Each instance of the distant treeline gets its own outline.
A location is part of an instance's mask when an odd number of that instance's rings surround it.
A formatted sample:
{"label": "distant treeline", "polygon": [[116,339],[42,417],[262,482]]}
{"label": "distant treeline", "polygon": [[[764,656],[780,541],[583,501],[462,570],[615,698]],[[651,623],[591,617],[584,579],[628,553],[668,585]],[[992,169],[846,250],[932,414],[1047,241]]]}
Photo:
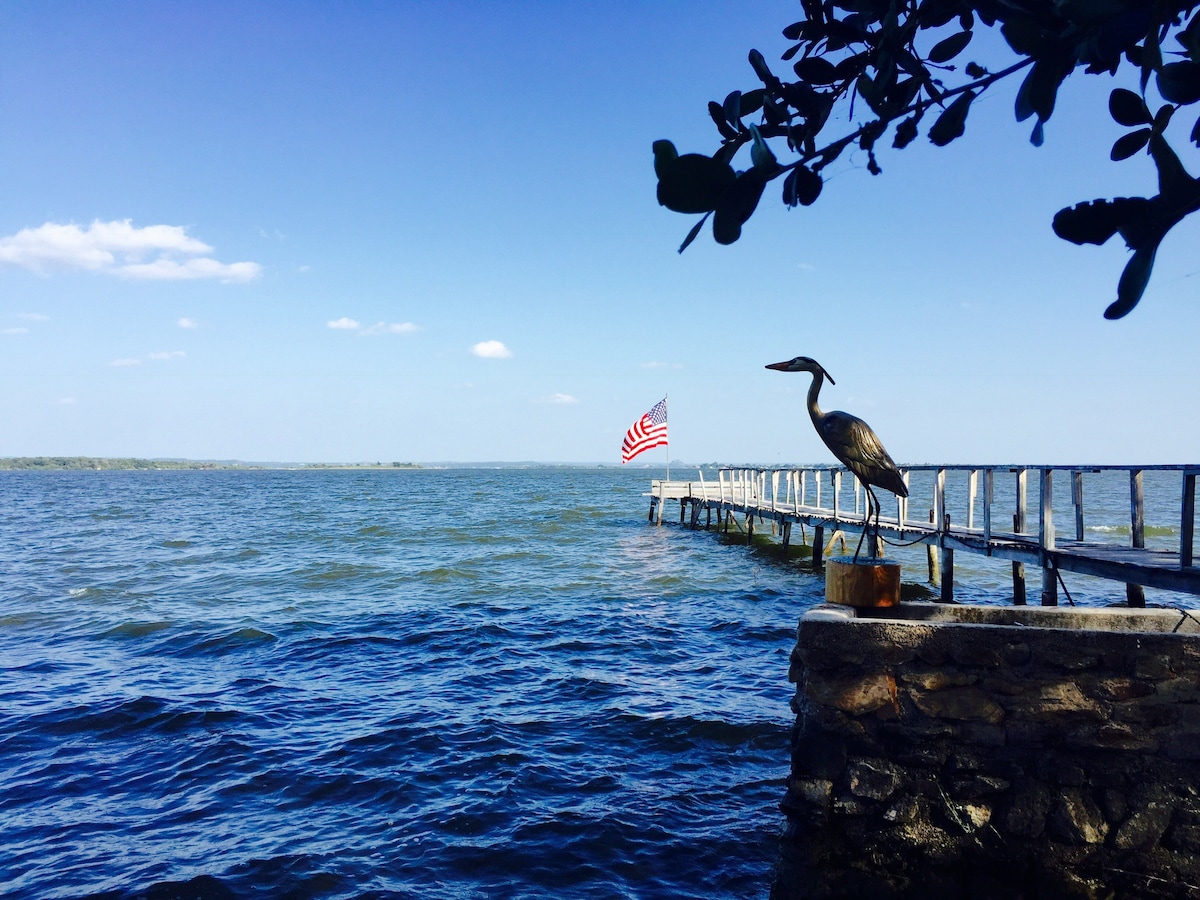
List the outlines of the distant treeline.
{"label": "distant treeline", "polygon": [[28,457],[0,458],[0,469],[7,470],[150,470],[173,469],[213,469],[226,467],[217,463],[180,460],[151,460],[131,458],[53,457]]}

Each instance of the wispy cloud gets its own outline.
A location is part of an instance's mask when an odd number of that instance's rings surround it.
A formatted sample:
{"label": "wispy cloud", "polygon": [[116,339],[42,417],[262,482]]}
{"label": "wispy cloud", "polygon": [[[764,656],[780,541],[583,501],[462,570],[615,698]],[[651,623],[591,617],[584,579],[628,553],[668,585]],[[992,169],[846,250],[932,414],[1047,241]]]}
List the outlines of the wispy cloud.
{"label": "wispy cloud", "polygon": [[575,404],[579,402],[578,398],[565,393],[555,393],[549,398],[549,402],[556,404]]}
{"label": "wispy cloud", "polygon": [[75,405],[77,402],[76,398],[68,396],[57,399],[59,400],[56,402],[60,405]]}
{"label": "wispy cloud", "polygon": [[149,359],[157,361],[165,361],[182,358],[186,357],[186,352],[177,350],[173,351],[153,352],[149,354]]}
{"label": "wispy cloud", "polygon": [[141,365],[141,360],[137,358],[120,358],[112,361],[109,365],[113,367],[129,367]]}
{"label": "wispy cloud", "polygon": [[48,315],[33,313],[22,313],[17,315],[17,318],[25,321],[36,322],[47,322],[51,319]]}
{"label": "wispy cloud", "polygon": [[188,329],[193,329],[198,328],[198,323],[193,319],[186,317],[182,317],[175,322],[179,328]]}
{"label": "wispy cloud", "polygon": [[211,257],[213,247],[187,234],[186,227],[169,225],[133,226],[130,219],[106,222],[94,221],[87,227],[49,222],[36,228],[26,228],[13,235],[0,237],[0,265],[11,265],[43,274],[59,271],[79,270],[109,274],[133,280],[182,280],[211,279],[229,283],[250,281],[261,276],[262,266],[253,262],[223,263]]}
{"label": "wispy cloud", "polygon": [[16,335],[29,334],[29,328],[21,326],[11,327],[0,329],[0,334]]}
{"label": "wispy cloud", "polygon": [[414,323],[410,322],[390,323],[381,321],[369,326],[365,326],[353,318],[343,316],[338,319],[327,322],[327,327],[332,329],[339,330],[353,331],[362,336],[395,335],[401,335],[413,333],[421,329]]}
{"label": "wispy cloud", "polygon": [[501,341],[495,340],[486,340],[473,345],[471,349],[471,353],[479,358],[497,359],[510,358],[513,354]]}
{"label": "wispy cloud", "polygon": [[678,370],[684,368],[683,363],[669,363],[661,361],[653,361],[649,362],[644,362],[639,364],[641,368],[652,369],[662,369],[669,368]]}

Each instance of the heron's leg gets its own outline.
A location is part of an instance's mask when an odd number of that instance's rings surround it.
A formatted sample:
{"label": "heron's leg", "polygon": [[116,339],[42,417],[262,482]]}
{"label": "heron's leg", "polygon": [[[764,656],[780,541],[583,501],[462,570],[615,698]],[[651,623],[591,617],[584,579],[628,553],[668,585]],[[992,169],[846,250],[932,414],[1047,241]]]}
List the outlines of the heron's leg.
{"label": "heron's leg", "polygon": [[866,485],[867,501],[867,508],[860,536],[852,562],[856,563],[865,537],[870,526],[871,516],[871,506],[873,498],[873,494],[869,485]]}
{"label": "heron's leg", "polygon": [[872,556],[877,555],[879,544],[879,523],[881,507],[878,497],[874,494],[873,489],[868,486],[868,489],[874,502],[874,526],[875,552]]}

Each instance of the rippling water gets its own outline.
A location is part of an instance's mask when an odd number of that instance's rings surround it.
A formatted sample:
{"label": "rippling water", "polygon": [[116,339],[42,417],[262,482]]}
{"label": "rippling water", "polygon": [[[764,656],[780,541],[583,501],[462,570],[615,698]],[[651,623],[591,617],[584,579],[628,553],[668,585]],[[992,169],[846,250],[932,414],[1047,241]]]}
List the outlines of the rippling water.
{"label": "rippling water", "polygon": [[0,473],[0,895],[18,897],[766,897],[775,861],[791,719],[786,665],[798,615],[821,595],[821,582],[704,535],[645,525],[647,474],[606,468],[408,471]]}

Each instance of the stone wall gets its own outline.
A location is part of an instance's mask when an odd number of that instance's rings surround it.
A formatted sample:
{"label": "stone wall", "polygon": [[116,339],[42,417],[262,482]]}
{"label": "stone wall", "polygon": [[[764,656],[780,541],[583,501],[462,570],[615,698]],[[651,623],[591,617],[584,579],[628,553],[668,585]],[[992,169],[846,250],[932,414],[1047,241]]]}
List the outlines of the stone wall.
{"label": "stone wall", "polygon": [[964,897],[1200,897],[1200,617],[1172,610],[1085,610],[949,606],[915,603],[884,611],[818,606],[801,620],[789,678],[797,684],[791,777],[783,807],[789,823],[774,897]]}

